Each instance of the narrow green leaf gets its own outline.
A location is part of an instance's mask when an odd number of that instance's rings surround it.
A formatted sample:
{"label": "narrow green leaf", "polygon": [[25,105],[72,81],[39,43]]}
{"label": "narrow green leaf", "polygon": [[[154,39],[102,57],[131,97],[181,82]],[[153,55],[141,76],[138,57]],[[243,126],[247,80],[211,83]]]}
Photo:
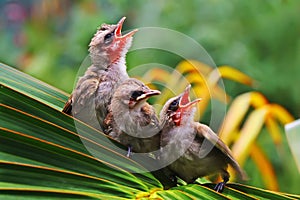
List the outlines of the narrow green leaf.
{"label": "narrow green leaf", "polygon": [[[26,188],[31,189],[45,189],[53,191],[62,189],[72,191],[75,193],[78,192],[89,194],[95,194],[108,195],[115,194],[115,196],[121,196],[129,198],[135,197],[133,194],[139,192],[133,189],[122,187],[122,185],[103,179],[86,176],[77,173],[64,171],[62,170],[57,170],[49,168],[31,165],[27,165],[16,163],[8,163],[0,162],[0,169],[5,168],[6,173],[1,175],[2,182],[12,183],[19,184],[26,184]],[[3,184],[2,188],[6,188],[10,186],[10,183],[8,186]],[[35,182],[32,180],[36,180]]]}
{"label": "narrow green leaf", "polygon": [[162,197],[165,200],[170,200],[179,199],[186,200],[193,199],[192,196],[187,193],[184,193],[180,191],[174,190],[164,190],[166,191],[161,191],[157,192],[158,196]]}
{"label": "narrow green leaf", "polygon": [[[41,190],[31,190],[23,187],[19,185],[13,185],[13,188],[4,189],[0,188],[0,199],[11,200],[30,200],[34,199],[53,200],[69,200],[78,199],[78,200],[82,199],[86,200],[93,199],[100,199],[100,196],[99,198],[88,196],[86,196],[86,194],[77,193],[75,194],[68,191],[61,191]],[[103,199],[105,199],[105,196],[103,196]],[[110,197],[106,197],[107,199],[109,198],[110,200]],[[15,188],[19,188],[20,189],[15,189]]]}
{"label": "narrow green leaf", "polygon": [[173,190],[178,190],[183,192],[193,197],[193,199],[204,199],[202,200],[208,199],[206,200],[215,199],[222,199],[226,200],[230,198],[228,198],[222,194],[220,193],[218,193],[211,189],[197,184],[190,184],[182,186],[181,186],[170,189]]}
{"label": "narrow green leaf", "polygon": [[15,89],[23,94],[25,94],[34,98],[40,100],[40,101],[52,106],[57,109],[61,109],[66,101],[69,95],[47,84],[28,75],[8,66],[2,63],[0,63],[0,84],[8,86]]}
{"label": "narrow green leaf", "polygon": [[[241,191],[237,190],[233,188],[228,187],[228,184],[227,184],[224,189],[222,193],[222,194],[231,199],[236,200],[234,199],[238,200],[240,199],[247,200],[256,200],[257,198]],[[210,183],[206,183],[202,185],[211,189],[213,189],[215,186],[215,184]]]}
{"label": "narrow green leaf", "polygon": [[235,183],[236,184],[231,183],[227,185],[227,186],[235,189],[246,193],[259,199],[266,199],[283,200],[294,199],[296,198],[289,197],[280,193],[272,191],[265,190],[258,188],[253,187]]}

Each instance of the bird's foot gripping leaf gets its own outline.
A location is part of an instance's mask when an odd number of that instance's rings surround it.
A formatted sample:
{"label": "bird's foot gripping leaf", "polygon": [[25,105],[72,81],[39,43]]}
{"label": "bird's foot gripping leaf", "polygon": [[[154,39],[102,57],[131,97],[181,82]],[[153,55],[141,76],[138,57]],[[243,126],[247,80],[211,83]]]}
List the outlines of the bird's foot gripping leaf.
{"label": "bird's foot gripping leaf", "polygon": [[130,158],[130,157],[132,154],[132,148],[129,144],[127,152],[126,157]]}
{"label": "bird's foot gripping leaf", "polygon": [[215,191],[218,192],[222,193],[226,184],[226,182],[224,181],[222,182],[217,183],[215,187],[214,188]]}

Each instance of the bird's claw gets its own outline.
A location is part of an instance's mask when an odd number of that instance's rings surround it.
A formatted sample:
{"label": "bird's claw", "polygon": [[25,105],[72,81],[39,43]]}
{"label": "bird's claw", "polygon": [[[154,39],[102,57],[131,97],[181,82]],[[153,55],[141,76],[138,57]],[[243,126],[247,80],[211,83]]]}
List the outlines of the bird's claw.
{"label": "bird's claw", "polygon": [[130,157],[132,154],[132,147],[130,146],[128,146],[128,148],[127,152],[126,157],[130,158]]}
{"label": "bird's claw", "polygon": [[171,174],[170,179],[173,183],[177,184],[177,179],[176,175],[172,175]]}
{"label": "bird's claw", "polygon": [[226,184],[226,182],[220,182],[219,184],[218,182],[214,188],[215,191],[222,193]]}

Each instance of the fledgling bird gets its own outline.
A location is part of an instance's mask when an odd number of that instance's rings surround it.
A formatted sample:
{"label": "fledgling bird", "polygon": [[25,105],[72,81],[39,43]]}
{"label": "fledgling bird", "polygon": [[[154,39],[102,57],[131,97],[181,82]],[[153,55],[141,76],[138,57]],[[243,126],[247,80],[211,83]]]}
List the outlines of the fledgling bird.
{"label": "fledgling bird", "polygon": [[173,173],[188,183],[194,182],[197,178],[217,173],[221,173],[223,180],[215,186],[215,191],[222,192],[224,187],[230,176],[227,170],[228,164],[233,167],[241,179],[246,179],[246,175],[232,155],[230,150],[216,134],[206,125],[194,121],[194,114],[196,110],[194,105],[202,99],[197,99],[191,102],[189,98],[190,84],[181,95],[168,99],[160,114],[160,120],[162,124],[161,139],[161,160],[166,163],[168,162],[172,163],[168,167]]}
{"label": "fledgling bird", "polygon": [[123,82],[117,89],[113,95],[109,110],[109,113],[104,121],[104,132],[128,147],[127,157],[130,156],[131,151],[139,153],[149,153],[155,151],[159,151],[160,139],[159,130],[160,132],[159,121],[156,115],[154,108],[146,102],[149,97],[160,94],[160,91],[156,90],[152,90],[140,81],[134,78],[130,78]]}
{"label": "fledgling bird", "polygon": [[116,88],[125,80],[129,78],[126,69],[126,64],[125,60],[126,54],[132,43],[132,36],[138,30],[136,29],[123,36],[121,32],[122,27],[125,17],[124,17],[116,24],[109,25],[107,24],[102,24],[93,37],[89,45],[89,49],[92,65],[88,68],[83,76],[79,80],[69,99],[65,105],[62,112],[69,114],[77,118],[98,129],[102,129],[104,119],[108,112],[108,105],[109,105],[113,94]]}

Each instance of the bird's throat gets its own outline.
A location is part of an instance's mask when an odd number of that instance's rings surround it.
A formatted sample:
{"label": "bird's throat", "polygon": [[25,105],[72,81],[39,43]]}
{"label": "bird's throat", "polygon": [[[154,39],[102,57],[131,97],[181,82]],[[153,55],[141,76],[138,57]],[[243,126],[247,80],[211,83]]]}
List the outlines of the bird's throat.
{"label": "bird's throat", "polygon": [[123,57],[119,57],[115,62],[110,65],[108,70],[110,71],[113,76],[119,77],[120,80],[124,80],[128,78],[129,78],[129,77],[126,70],[126,65],[125,58]]}
{"label": "bird's throat", "polygon": [[176,126],[180,126],[181,120],[181,113],[182,112],[178,111],[172,116],[172,119]]}

